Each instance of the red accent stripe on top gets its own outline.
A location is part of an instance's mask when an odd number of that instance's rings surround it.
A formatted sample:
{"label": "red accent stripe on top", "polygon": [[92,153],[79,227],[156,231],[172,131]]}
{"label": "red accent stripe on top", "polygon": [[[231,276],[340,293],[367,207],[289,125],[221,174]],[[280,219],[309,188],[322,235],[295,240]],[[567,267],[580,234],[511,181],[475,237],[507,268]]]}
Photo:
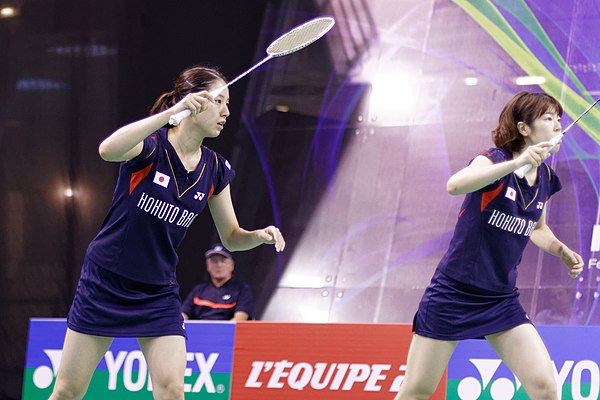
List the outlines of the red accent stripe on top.
{"label": "red accent stripe on top", "polygon": [[499,186],[499,187],[491,191],[485,192],[482,193],[481,202],[481,212],[484,210],[487,205],[499,195],[502,190],[504,186],[504,182],[502,182]]}
{"label": "red accent stripe on top", "polygon": [[130,178],[130,186],[129,193],[130,195],[133,191],[139,184],[149,173],[153,165],[153,163],[152,163],[140,171],[138,171],[133,173]]}
{"label": "red accent stripe on top", "polygon": [[207,200],[210,199],[210,198],[214,192],[214,185],[211,185],[211,187],[208,195]]}
{"label": "red accent stripe on top", "polygon": [[215,309],[228,309],[233,308],[235,307],[237,303],[227,304],[219,304],[212,302],[208,300],[201,299],[197,297],[194,297],[193,301],[195,305],[202,306],[206,306]]}

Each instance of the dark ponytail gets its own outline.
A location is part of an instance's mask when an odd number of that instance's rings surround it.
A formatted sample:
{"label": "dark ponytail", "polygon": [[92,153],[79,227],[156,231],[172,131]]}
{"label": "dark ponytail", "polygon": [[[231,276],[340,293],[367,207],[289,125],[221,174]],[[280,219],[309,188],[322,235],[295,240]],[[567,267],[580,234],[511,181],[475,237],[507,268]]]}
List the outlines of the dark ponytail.
{"label": "dark ponytail", "polygon": [[174,97],[174,91],[170,91],[162,94],[155,102],[150,111],[151,115],[161,112],[169,108],[175,104],[173,101]]}
{"label": "dark ponytail", "polygon": [[171,92],[166,92],[159,96],[150,110],[151,115],[164,111],[175,105],[189,93],[196,92],[208,89],[213,83],[220,80],[227,84],[227,78],[214,67],[201,65],[197,65],[184,70],[178,77],[175,82],[174,88]]}

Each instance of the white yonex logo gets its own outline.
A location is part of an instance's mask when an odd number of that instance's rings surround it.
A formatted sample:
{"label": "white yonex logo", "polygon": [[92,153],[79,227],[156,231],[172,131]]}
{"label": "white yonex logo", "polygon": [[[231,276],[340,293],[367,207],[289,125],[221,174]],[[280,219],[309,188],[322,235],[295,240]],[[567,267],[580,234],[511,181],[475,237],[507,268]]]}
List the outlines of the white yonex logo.
{"label": "white yonex logo", "polygon": [[537,205],[537,209],[543,209],[544,205],[544,202],[538,202]]}
{"label": "white yonex logo", "polygon": [[[482,393],[490,384],[492,378],[500,366],[502,361],[498,359],[468,359],[477,369],[482,379],[480,380],[474,377],[468,377],[461,380],[458,385],[458,395],[461,400],[474,400],[479,399]],[[490,394],[492,399],[512,399],[514,395],[522,385],[515,376],[513,381],[504,377],[496,379],[491,385]]]}
{"label": "white yonex logo", "polygon": [[[508,400],[513,399],[517,392],[523,393],[521,382],[511,373],[513,380],[505,376],[493,379],[503,362],[499,359],[468,359],[476,368],[481,378],[472,377],[466,377],[459,382],[457,388],[458,398],[462,400],[490,399],[499,400]],[[588,400],[600,398],[600,368],[596,360],[565,360],[559,367],[553,359],[552,363],[559,399],[567,399]]]}
{"label": "white yonex logo", "polygon": [[32,379],[35,386],[40,389],[45,389],[49,387],[52,383],[58,371],[62,354],[62,350],[44,349],[44,352],[48,357],[50,359],[51,367],[45,365],[41,365],[35,369],[33,375]]}
{"label": "white yonex logo", "polygon": [[[145,359],[142,352],[138,350],[114,352],[110,350],[104,354],[104,360],[108,374],[107,391],[117,391],[121,387],[130,392],[138,392],[142,390],[152,391],[152,384]],[[211,373],[220,355],[219,353],[211,353],[206,356],[201,352],[186,352],[186,359],[187,363],[184,375],[187,381],[193,382],[184,384],[184,392],[198,393],[202,391],[209,393],[224,393],[228,388],[223,384],[214,382]],[[45,349],[42,351],[49,357],[51,366],[41,365],[34,370],[32,378],[35,387],[43,390],[51,386],[57,374],[63,350]]]}
{"label": "white yonex logo", "polygon": [[195,196],[194,194],[194,199],[201,201],[202,201],[205,196],[205,193],[200,192],[196,192]]}
{"label": "white yonex logo", "polygon": [[231,169],[231,166],[228,160],[225,160],[225,164],[228,169]]}

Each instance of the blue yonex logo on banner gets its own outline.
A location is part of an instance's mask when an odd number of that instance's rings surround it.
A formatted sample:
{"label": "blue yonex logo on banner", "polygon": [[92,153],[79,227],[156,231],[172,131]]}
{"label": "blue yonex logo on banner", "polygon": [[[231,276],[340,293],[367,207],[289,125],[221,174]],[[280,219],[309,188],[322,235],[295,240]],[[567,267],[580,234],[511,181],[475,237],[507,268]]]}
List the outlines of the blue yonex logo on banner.
{"label": "blue yonex logo on banner", "polygon": [[[184,376],[184,392],[197,394],[206,399],[225,400],[229,398],[231,377],[233,344],[235,324],[214,324],[210,323],[196,324],[187,324],[188,338]],[[135,398],[151,400],[153,387],[145,358],[134,338],[116,338],[101,360],[94,373],[87,394],[89,398],[130,398],[135,392]],[[28,348],[24,379],[23,400],[47,399],[55,383],[63,352],[61,348],[63,343],[67,327],[65,319],[55,320],[38,320],[32,319],[30,326]]]}

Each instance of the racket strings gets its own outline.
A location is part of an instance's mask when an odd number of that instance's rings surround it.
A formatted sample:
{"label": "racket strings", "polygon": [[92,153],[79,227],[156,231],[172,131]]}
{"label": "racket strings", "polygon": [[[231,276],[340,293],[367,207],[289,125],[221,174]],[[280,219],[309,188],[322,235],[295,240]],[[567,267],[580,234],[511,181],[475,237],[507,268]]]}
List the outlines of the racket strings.
{"label": "racket strings", "polygon": [[282,56],[298,50],[309,45],[321,37],[330,30],[334,23],[332,19],[328,18],[323,18],[311,21],[294,29],[276,40],[267,48],[267,53],[272,56]]}

